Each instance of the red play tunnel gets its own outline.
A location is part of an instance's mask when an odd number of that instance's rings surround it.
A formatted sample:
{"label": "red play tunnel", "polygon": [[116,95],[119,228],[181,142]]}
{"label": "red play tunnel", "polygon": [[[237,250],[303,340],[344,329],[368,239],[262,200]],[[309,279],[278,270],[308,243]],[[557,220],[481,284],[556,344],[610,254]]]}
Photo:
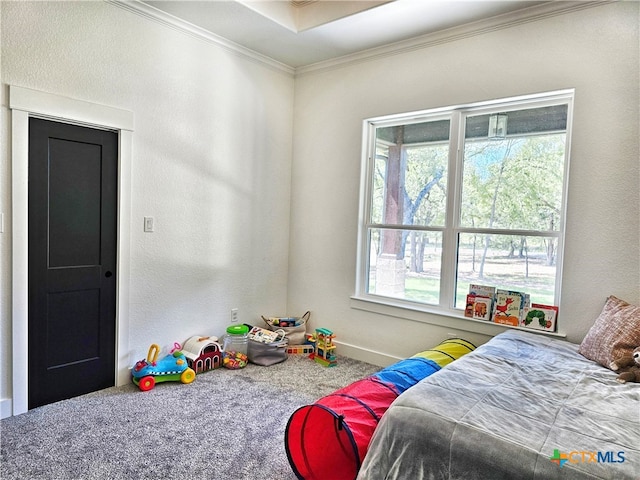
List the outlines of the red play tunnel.
{"label": "red play tunnel", "polygon": [[430,349],[398,362],[365,379],[353,383],[319,400],[314,404],[301,407],[294,412],[287,423],[285,434],[285,447],[290,465],[298,478],[302,480],[354,480],[365,457],[370,440],[382,416],[398,395],[461,356],[475,349],[474,345],[462,339],[449,339]]}
{"label": "red play tunnel", "polygon": [[367,377],[318,400],[315,404],[300,407],[290,418],[286,428],[285,442],[288,459],[298,478],[308,480],[325,480],[329,478],[338,478],[335,473],[340,472],[339,479],[355,479],[368,448],[368,443],[381,417],[398,394],[394,387],[374,377]]}

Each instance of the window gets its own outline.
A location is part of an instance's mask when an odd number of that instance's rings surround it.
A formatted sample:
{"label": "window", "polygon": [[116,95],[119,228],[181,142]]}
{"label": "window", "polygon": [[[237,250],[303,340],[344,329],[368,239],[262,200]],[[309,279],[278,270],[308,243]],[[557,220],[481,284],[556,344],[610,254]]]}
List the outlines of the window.
{"label": "window", "polygon": [[481,284],[530,293],[532,302],[555,305],[559,303],[570,128],[573,90],[369,119],[364,122],[364,148],[356,298],[422,310],[462,313],[470,284]]}

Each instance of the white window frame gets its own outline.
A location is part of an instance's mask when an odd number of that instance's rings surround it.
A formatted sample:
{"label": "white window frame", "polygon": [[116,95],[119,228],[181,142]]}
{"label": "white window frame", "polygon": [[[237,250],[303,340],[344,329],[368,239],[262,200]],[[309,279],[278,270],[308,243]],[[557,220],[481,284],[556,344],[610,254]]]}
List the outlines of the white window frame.
{"label": "white window frame", "polygon": [[12,348],[13,377],[11,406],[2,407],[2,417],[28,412],[28,246],[26,240],[28,236],[28,188],[29,118],[34,117],[102,129],[118,131],[118,191],[117,292],[116,323],[117,327],[115,377],[117,387],[130,383],[129,334],[129,304],[131,197],[131,171],[134,122],[133,112],[126,110],[17,86],[9,85],[9,104],[12,120],[12,239],[13,243],[12,258]]}
{"label": "white window frame", "polygon": [[[574,88],[552,92],[515,97],[371,118],[363,120],[362,154],[358,232],[357,263],[355,293],[352,297],[351,307],[418,321],[450,326],[452,319],[460,319],[470,323],[465,326],[467,330],[489,333],[494,323],[466,318],[462,309],[454,308],[457,246],[458,234],[471,230],[478,233],[554,236],[559,239],[556,255],[555,304],[560,305],[569,172],[569,164],[572,124]],[[369,228],[385,226],[371,223],[373,161],[376,150],[376,129],[384,126],[422,122],[444,118],[450,118],[449,160],[447,176],[447,202],[445,226],[441,229],[427,227],[426,230],[441,230],[443,235],[441,276],[439,305],[427,304],[367,292],[369,272]],[[556,232],[546,232],[511,229],[470,229],[459,226],[464,144],[464,124],[466,116],[497,113],[509,110],[550,106],[567,103],[567,116],[563,187],[562,191],[561,222]],[[439,318],[423,314],[437,314]],[[563,332],[554,335],[564,336]]]}

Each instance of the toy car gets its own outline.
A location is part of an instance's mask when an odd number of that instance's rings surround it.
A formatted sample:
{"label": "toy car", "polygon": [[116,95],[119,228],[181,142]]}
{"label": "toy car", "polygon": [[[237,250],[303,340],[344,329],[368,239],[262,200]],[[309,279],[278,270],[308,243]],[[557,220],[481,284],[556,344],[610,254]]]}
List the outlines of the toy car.
{"label": "toy car", "polygon": [[195,371],[189,367],[185,356],[180,350],[176,350],[157,361],[158,356],[161,348],[156,344],[152,344],[149,349],[147,359],[140,360],[135,365],[132,371],[133,382],[143,391],[147,391],[153,389],[156,383],[170,381],[179,381],[185,384],[192,383],[196,376]]}

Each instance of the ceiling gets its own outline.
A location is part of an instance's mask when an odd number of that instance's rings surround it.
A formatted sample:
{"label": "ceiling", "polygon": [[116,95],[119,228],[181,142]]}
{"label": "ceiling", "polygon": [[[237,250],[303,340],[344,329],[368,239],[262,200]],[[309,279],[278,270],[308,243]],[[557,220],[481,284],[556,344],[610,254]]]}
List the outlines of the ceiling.
{"label": "ceiling", "polygon": [[529,0],[390,0],[383,1],[349,0],[260,0],[256,1],[234,0],[147,0],[136,2],[152,10],[178,19],[293,68],[298,68],[466,24],[552,2]]}

